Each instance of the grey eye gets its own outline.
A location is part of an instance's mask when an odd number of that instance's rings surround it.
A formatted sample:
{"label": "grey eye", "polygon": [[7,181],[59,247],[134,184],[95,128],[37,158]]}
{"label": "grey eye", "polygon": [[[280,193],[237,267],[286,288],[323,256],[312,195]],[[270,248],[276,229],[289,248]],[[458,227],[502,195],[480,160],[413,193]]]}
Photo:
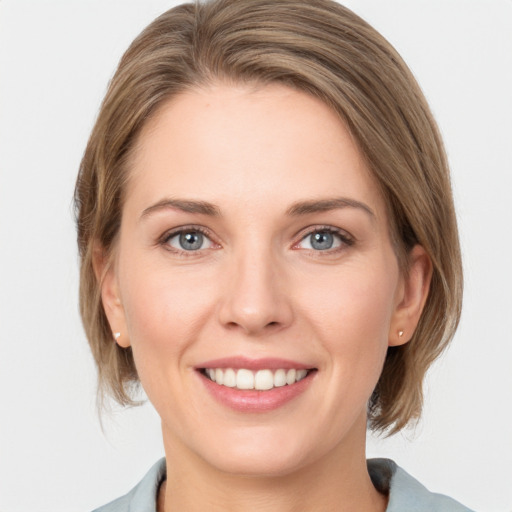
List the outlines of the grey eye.
{"label": "grey eye", "polygon": [[203,243],[203,238],[204,238],[202,234],[197,232],[191,232],[185,233],[180,234],[179,239],[180,247],[186,250],[196,250],[200,249]]}
{"label": "grey eye", "polygon": [[320,250],[324,250],[332,248],[334,241],[334,237],[332,233],[324,232],[318,232],[310,235],[310,241],[312,249]]}
{"label": "grey eye", "polygon": [[339,247],[342,245],[343,241],[341,236],[336,233],[325,230],[323,231],[319,231],[309,234],[301,240],[300,244],[300,248],[319,251],[323,251]]}
{"label": "grey eye", "polygon": [[189,231],[183,231],[170,237],[167,242],[170,246],[176,249],[186,251],[196,251],[212,247],[212,243],[210,239],[198,231],[191,230]]}

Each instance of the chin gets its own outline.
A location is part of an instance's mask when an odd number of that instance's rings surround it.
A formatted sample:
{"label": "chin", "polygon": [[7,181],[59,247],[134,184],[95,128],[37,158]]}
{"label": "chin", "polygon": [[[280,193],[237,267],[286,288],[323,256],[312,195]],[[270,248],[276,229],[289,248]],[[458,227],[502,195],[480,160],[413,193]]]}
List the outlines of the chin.
{"label": "chin", "polygon": [[228,436],[219,438],[213,444],[208,444],[206,449],[203,453],[197,452],[211,466],[224,473],[255,477],[272,477],[285,476],[293,473],[306,466],[314,460],[323,456],[319,449],[308,449],[308,443],[300,436],[294,438],[289,432],[283,433],[270,432],[264,428],[252,428]]}
{"label": "chin", "polygon": [[238,455],[230,455],[208,462],[218,470],[224,473],[241,476],[259,478],[282,477],[292,474],[304,467],[306,463],[301,456],[296,456],[280,453],[268,455],[260,453],[253,455],[250,451],[242,456]]}

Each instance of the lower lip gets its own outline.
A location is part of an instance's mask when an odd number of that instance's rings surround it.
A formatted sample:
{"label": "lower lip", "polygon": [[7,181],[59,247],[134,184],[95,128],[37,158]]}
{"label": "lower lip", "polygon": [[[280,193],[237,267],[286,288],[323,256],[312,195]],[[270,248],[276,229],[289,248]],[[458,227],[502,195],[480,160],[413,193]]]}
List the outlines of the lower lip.
{"label": "lower lip", "polygon": [[271,411],[279,408],[305,392],[311,383],[316,372],[310,372],[305,378],[293,384],[274,388],[265,391],[251,390],[241,390],[217,384],[209,379],[201,373],[198,373],[205,386],[215,399],[222,404],[234,410],[242,412],[254,413]]}

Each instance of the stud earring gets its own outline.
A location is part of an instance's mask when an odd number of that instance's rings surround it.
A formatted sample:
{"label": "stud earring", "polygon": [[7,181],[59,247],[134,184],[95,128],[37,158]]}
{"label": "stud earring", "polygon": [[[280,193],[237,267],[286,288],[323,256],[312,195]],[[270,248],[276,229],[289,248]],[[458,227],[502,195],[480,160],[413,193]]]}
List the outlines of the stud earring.
{"label": "stud earring", "polygon": [[117,342],[121,335],[121,333],[120,332],[116,332],[114,333],[113,334],[114,340]]}
{"label": "stud earring", "polygon": [[398,332],[398,336],[401,338],[404,334],[404,331],[403,330],[399,330]]}

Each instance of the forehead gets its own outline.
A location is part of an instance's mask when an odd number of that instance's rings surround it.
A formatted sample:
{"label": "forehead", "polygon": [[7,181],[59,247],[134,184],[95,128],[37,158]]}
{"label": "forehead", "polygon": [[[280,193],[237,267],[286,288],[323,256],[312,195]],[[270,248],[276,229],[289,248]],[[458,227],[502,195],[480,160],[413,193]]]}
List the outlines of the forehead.
{"label": "forehead", "polygon": [[142,204],[157,200],[165,195],[219,202],[253,202],[276,205],[311,198],[331,197],[340,195],[372,203],[377,215],[384,215],[383,199],[356,143],[339,116],[321,101],[305,93],[280,85],[271,85],[256,87],[219,84],[206,89],[195,89],[180,94],[163,104],[142,130],[133,153],[127,197],[134,196]]}

